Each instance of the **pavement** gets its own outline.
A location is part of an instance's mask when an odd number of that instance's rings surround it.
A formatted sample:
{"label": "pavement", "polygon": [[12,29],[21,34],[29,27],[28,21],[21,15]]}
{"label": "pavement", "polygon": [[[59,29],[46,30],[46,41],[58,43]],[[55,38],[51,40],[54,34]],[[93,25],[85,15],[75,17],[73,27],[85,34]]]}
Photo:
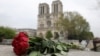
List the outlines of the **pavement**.
{"label": "pavement", "polygon": [[[84,51],[76,50],[73,50],[69,51],[67,56],[100,56],[100,52],[88,51]],[[16,56],[13,51],[13,47],[10,45],[0,45],[0,56]]]}
{"label": "pavement", "polygon": [[74,51],[69,51],[68,56],[100,56],[100,52],[88,51],[78,51],[80,50],[76,51],[78,50],[72,50]]}
{"label": "pavement", "polygon": [[16,56],[13,51],[13,47],[10,45],[0,45],[0,56]]}

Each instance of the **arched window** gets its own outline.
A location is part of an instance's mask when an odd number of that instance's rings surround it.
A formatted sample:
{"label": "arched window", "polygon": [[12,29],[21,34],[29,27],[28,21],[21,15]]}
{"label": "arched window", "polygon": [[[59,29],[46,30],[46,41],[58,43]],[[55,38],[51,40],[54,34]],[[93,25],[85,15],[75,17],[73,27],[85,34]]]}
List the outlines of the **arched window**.
{"label": "arched window", "polygon": [[47,26],[50,27],[51,27],[51,21],[47,21]]}
{"label": "arched window", "polygon": [[42,15],[42,7],[40,7],[40,15]]}
{"label": "arched window", "polygon": [[43,15],[44,13],[44,5],[43,7]]}
{"label": "arched window", "polygon": [[58,13],[58,8],[59,10],[58,5],[58,4],[54,4],[54,13]]}
{"label": "arched window", "polygon": [[59,10],[58,5],[58,4],[56,4],[56,13],[58,13],[58,8]]}
{"label": "arched window", "polygon": [[55,12],[56,9],[55,8],[55,3],[54,6],[54,14]]}

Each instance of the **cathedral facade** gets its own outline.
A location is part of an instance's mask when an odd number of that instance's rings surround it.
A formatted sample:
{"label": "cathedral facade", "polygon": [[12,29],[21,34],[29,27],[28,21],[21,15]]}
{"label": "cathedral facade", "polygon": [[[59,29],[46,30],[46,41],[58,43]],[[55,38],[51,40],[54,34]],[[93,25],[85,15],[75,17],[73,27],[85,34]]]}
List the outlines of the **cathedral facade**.
{"label": "cathedral facade", "polygon": [[46,3],[40,3],[38,9],[38,23],[37,36],[40,36],[45,37],[47,31],[51,31],[54,37],[55,33],[60,34],[61,31],[56,29],[56,22],[59,18],[59,16],[60,18],[63,12],[63,6],[61,1],[60,0],[56,0],[52,2],[51,8],[51,12],[50,13],[50,8],[48,4]]}

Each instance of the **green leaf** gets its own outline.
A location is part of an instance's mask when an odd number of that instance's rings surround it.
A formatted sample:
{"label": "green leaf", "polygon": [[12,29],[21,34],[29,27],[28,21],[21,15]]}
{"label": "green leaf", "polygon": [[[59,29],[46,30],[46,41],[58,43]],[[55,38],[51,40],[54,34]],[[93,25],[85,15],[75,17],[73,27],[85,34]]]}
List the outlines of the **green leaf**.
{"label": "green leaf", "polygon": [[66,53],[67,52],[61,51],[61,54],[65,55]]}
{"label": "green leaf", "polygon": [[29,56],[42,56],[42,54],[40,52],[34,51],[30,53]]}
{"label": "green leaf", "polygon": [[47,47],[44,52],[44,54],[47,54]]}
{"label": "green leaf", "polygon": [[57,49],[62,50],[63,50],[62,46],[61,45],[57,45]]}

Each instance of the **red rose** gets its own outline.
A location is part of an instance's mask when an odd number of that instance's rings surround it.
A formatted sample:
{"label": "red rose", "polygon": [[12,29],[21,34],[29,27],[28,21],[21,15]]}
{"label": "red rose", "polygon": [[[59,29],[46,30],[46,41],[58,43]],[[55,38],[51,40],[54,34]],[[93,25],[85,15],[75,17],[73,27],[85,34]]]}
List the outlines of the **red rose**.
{"label": "red rose", "polygon": [[15,48],[13,48],[13,50],[15,53],[15,54],[19,56],[22,55],[19,51],[19,49]]}
{"label": "red rose", "polygon": [[26,53],[28,46],[29,48],[28,39],[29,41],[27,34],[23,33],[25,32],[21,32],[16,36],[18,37],[15,37],[12,43],[12,46],[15,48],[13,49],[16,55],[20,56]]}

